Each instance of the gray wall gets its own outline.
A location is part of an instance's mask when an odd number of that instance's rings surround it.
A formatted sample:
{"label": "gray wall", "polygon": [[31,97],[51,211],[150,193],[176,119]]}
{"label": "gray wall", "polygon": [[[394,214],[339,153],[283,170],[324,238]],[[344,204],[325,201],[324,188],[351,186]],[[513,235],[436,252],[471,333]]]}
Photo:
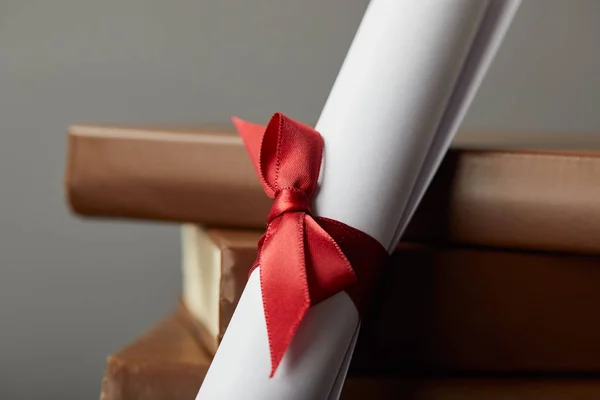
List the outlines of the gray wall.
{"label": "gray wall", "polygon": [[[178,227],[164,224],[81,221],[68,214],[63,197],[62,182],[66,145],[65,128],[72,123],[171,124],[191,126],[204,123],[227,122],[231,113],[262,122],[276,109],[308,122],[316,120],[368,0],[202,0],[0,0],[0,397],[6,399],[58,398],[65,399],[91,399],[98,395],[105,356],[126,343],[174,307],[180,286]],[[534,131],[558,134],[600,131],[600,100],[598,40],[600,36],[600,2],[596,0],[526,0],[465,124],[468,130]]]}

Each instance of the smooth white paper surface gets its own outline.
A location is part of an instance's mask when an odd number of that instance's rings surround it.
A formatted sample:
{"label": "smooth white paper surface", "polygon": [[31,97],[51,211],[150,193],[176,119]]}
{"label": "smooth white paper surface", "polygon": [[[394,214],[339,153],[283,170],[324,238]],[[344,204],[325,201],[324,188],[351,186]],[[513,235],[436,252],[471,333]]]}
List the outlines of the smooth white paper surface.
{"label": "smooth white paper surface", "polygon": [[275,400],[326,399],[338,374],[342,362],[359,323],[358,315],[351,301],[346,293],[340,293],[310,309],[297,332],[292,345],[286,353],[274,377],[269,379],[271,365],[268,345],[265,319],[263,311],[258,268],[251,275],[198,395],[197,399],[240,399]]}
{"label": "smooth white paper surface", "polygon": [[394,236],[394,242],[398,242],[409,222],[450,145],[475,96],[478,89],[519,7],[521,0],[492,0],[487,10],[454,89],[448,105],[440,122],[412,190],[408,202]]}
{"label": "smooth white paper surface", "polygon": [[[519,0],[372,0],[368,8],[316,127],[326,141],[320,188],[314,201],[316,214],[336,219],[370,234],[389,250],[394,247],[412,212],[447,148],[510,22]],[[310,309],[290,346],[274,378],[269,379],[270,361],[258,271],[254,271],[251,277],[198,395],[197,399],[282,399],[297,400],[338,399],[358,333],[360,322],[354,305],[346,293],[340,293]]]}
{"label": "smooth white paper surface", "polygon": [[369,6],[315,128],[324,136],[325,150],[320,189],[313,203],[316,213],[348,224],[372,236],[389,249],[393,246],[395,232],[410,194],[411,189],[450,97],[489,1],[485,0],[424,0],[416,1],[374,0]]}

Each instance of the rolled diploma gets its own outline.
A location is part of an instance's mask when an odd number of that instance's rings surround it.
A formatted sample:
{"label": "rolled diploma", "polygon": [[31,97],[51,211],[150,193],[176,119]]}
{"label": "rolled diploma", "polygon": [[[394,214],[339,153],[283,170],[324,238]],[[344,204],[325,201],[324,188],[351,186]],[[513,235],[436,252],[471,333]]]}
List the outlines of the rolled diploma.
{"label": "rolled diploma", "polygon": [[[369,234],[390,250],[395,245],[397,233],[414,186],[436,137],[451,137],[454,131],[439,132],[439,126],[460,78],[468,83],[469,77],[460,75],[490,4],[490,0],[422,0],[418,1],[372,0],[365,15],[316,127],[326,141],[320,189],[314,201],[316,214],[336,219]],[[251,276],[196,399],[334,399],[338,398],[361,322],[354,305],[346,293],[340,293],[311,308],[299,328],[274,377],[269,379],[270,359],[258,269]]]}

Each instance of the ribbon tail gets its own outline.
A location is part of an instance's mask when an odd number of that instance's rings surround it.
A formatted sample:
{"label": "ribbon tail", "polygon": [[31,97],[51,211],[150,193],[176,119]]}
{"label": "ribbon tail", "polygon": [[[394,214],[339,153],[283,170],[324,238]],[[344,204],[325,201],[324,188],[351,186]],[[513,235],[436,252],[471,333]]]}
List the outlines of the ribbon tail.
{"label": "ribbon tail", "polygon": [[[311,304],[306,273],[304,255],[304,213],[296,212],[282,215],[274,220],[269,226],[269,230],[276,231],[275,235],[267,234],[261,255],[260,276],[263,301],[271,358],[271,370],[270,377],[273,377],[300,324]],[[280,251],[286,247],[290,251]]]}
{"label": "ribbon tail", "polygon": [[305,256],[306,258],[307,272],[310,291],[310,296],[314,305],[354,284],[357,282],[357,277],[350,263],[339,246],[331,236],[310,216],[306,216],[305,221],[307,251]]}

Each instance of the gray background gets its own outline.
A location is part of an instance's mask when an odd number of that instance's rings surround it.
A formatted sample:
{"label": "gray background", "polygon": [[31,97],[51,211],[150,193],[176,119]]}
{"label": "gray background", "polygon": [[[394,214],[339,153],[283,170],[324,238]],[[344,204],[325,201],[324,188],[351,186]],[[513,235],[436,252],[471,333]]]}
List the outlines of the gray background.
{"label": "gray background", "polygon": [[[368,0],[94,0],[0,0],[0,399],[60,398],[65,400],[97,398],[106,355],[119,348],[173,308],[180,288],[178,227],[164,224],[85,221],[72,218],[65,205],[62,186],[67,125],[77,123],[170,124],[193,126],[204,123],[226,123],[231,113],[262,122],[276,109],[308,122],[316,120],[365,8]],[[550,134],[595,133],[600,130],[600,89],[599,78],[600,0],[526,0],[465,123],[465,130],[542,132]]]}

